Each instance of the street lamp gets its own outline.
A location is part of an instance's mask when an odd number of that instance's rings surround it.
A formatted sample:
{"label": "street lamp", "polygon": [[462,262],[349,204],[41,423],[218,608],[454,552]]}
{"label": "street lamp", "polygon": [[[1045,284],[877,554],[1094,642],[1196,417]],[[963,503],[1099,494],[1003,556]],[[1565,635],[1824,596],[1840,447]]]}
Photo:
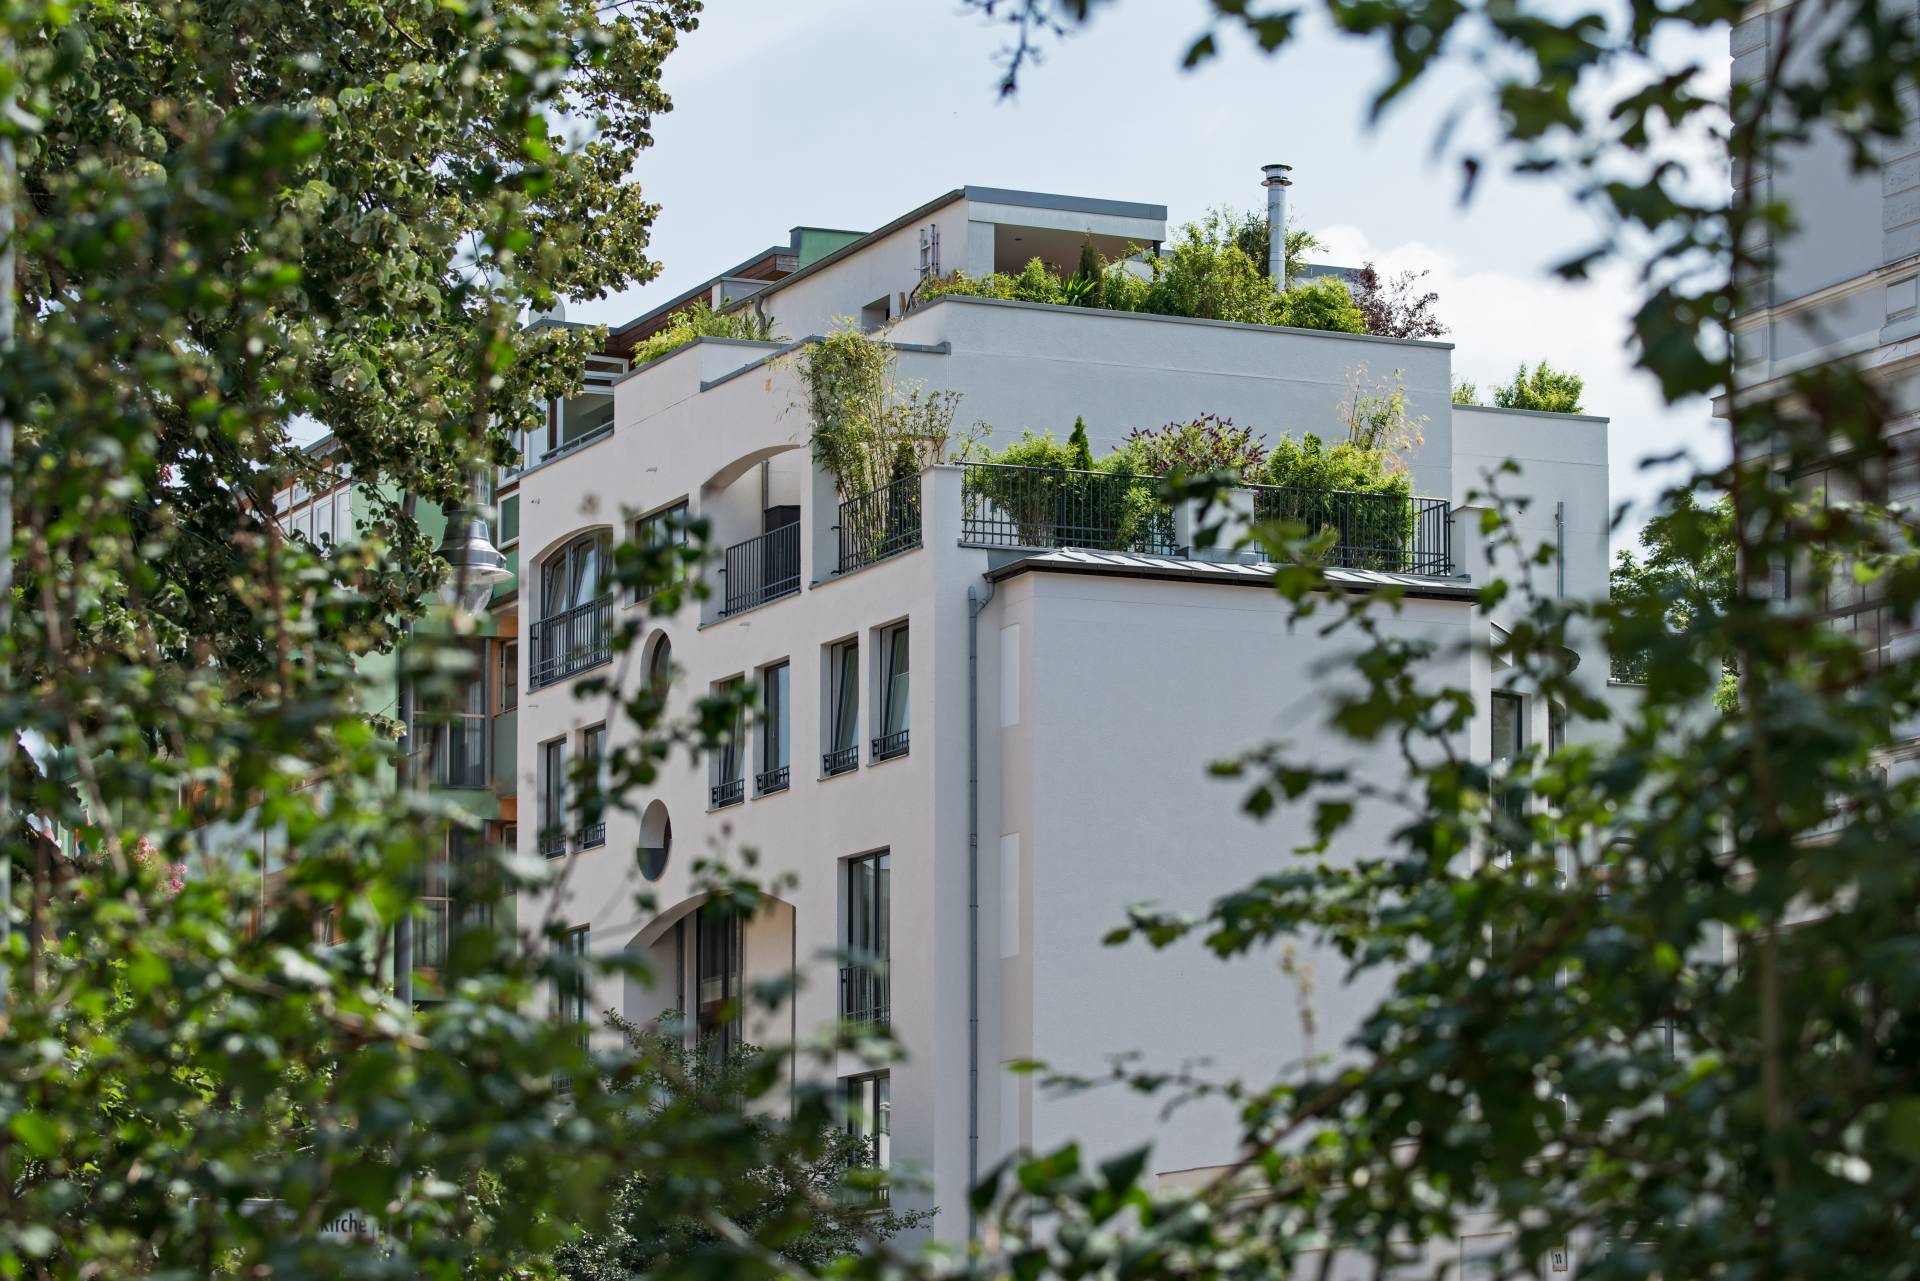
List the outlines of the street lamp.
{"label": "street lamp", "polygon": [[[471,501],[448,501],[442,505],[445,531],[436,554],[449,565],[449,571],[438,592],[443,602],[469,616],[486,608],[495,588],[513,577],[504,556],[491,540],[487,518],[480,507]],[[394,932],[395,993],[403,1008],[412,1007],[414,951],[413,924],[410,911],[401,915]],[[402,671],[402,698],[409,736],[415,732],[415,713],[410,682]],[[401,779],[403,788],[411,783],[411,764],[403,758]]]}
{"label": "street lamp", "polygon": [[450,571],[440,590],[443,601],[469,614],[478,613],[490,600],[495,587],[513,578],[504,556],[492,542],[487,520],[481,509],[473,503],[450,501],[442,505],[446,531],[436,554],[450,565]]}

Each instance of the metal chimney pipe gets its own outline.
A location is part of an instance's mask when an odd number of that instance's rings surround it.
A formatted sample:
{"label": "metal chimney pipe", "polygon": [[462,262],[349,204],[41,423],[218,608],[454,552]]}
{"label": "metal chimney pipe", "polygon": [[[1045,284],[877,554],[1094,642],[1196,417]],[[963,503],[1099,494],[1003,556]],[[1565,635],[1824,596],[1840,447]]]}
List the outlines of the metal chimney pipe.
{"label": "metal chimney pipe", "polygon": [[1284,164],[1263,165],[1263,185],[1267,190],[1268,258],[1269,277],[1275,293],[1282,292],[1288,287],[1285,248],[1287,188],[1293,184],[1290,178],[1291,166]]}

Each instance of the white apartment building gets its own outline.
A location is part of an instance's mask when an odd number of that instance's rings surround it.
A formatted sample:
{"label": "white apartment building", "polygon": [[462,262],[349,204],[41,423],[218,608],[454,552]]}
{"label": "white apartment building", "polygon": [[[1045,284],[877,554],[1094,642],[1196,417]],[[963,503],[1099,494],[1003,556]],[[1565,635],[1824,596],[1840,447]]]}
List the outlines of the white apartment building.
{"label": "white apartment building", "polygon": [[[959,420],[990,423],[995,444],[1085,421],[1098,457],[1136,429],[1218,413],[1266,434],[1338,434],[1351,371],[1400,376],[1425,435],[1409,460],[1420,518],[1403,564],[1332,571],[1342,591],[1407,590],[1390,631],[1439,642],[1433,678],[1472,687],[1482,706],[1469,747],[1484,759],[1559,732],[1551,708],[1507,682],[1475,645],[1502,621],[1474,598],[1489,571],[1467,496],[1501,460],[1520,459],[1524,535],[1559,548],[1543,589],[1590,596],[1606,589],[1609,509],[1605,419],[1452,405],[1451,345],[950,296],[906,311],[906,297],[928,272],[1014,270],[1036,254],[1071,268],[1086,236],[1107,255],[1165,240],[1165,208],[1152,205],[963,186],[768,281],[726,286],[774,319],[784,341],[699,340],[638,368],[624,368],[617,332],[588,395],[557,410],[519,475],[518,844],[569,864],[554,896],[519,903],[523,928],[551,911],[592,954],[645,953],[656,982],[610,981],[571,998],[570,1016],[706,1014],[756,980],[799,972],[799,996],[733,1032],[761,1044],[810,1034],[843,1016],[888,1018],[908,1057],[885,1068],[847,1058],[835,1067],[851,1099],[883,1117],[897,1205],[938,1208],[935,1236],[964,1236],[968,1180],[1013,1151],[1077,1139],[1093,1155],[1155,1139],[1154,1171],[1173,1184],[1230,1160],[1237,1127],[1223,1106],[1195,1106],[1163,1122],[1156,1102],[1110,1090],[1056,1097],[1003,1065],[1026,1058],[1093,1073],[1127,1050],[1143,1064],[1265,1079],[1307,1051],[1293,985],[1272,955],[1226,965],[1195,949],[1104,948],[1100,939],[1139,901],[1194,908],[1292,859],[1307,819],[1286,811],[1261,824],[1241,813],[1242,785],[1209,776],[1207,763],[1274,739],[1388,778],[1398,769],[1391,747],[1355,747],[1324,725],[1331,692],[1351,683],[1356,637],[1292,625],[1263,565],[1193,548],[1185,511],[1150,552],[1088,551],[1061,525],[1034,530],[982,500],[964,465],[944,465],[849,505],[814,461],[792,351],[845,316],[885,335],[904,379],[960,393]],[[695,763],[676,756],[639,816],[616,810],[590,826],[567,817],[566,761],[633,732],[575,686],[590,671],[628,690],[667,676],[673,708],[724,681],[755,682],[764,708],[736,748]],[[605,593],[599,547],[648,534],[648,520],[682,506],[709,519],[726,557],[708,571],[714,594],[650,625],[642,650],[616,658],[604,640],[633,603]],[[775,904],[742,923],[698,912],[694,863],[756,850],[760,879],[794,878]],[[1301,955],[1316,975],[1317,1050],[1335,1048],[1369,994],[1342,989],[1339,958]],[[1377,849],[1402,816],[1365,813],[1333,857]],[[860,535],[863,502],[918,514],[880,541]],[[847,949],[886,957],[885,969],[840,964]],[[1596,649],[1580,667],[1604,684],[1607,662]]]}

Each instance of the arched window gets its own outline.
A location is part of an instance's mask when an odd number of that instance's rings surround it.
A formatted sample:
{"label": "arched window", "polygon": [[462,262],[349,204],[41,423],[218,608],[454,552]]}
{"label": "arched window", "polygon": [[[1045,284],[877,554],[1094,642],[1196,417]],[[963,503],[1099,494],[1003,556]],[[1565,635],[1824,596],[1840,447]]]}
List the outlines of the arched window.
{"label": "arched window", "polygon": [[567,611],[593,602],[604,594],[609,542],[609,534],[603,530],[581,535],[548,557],[543,566],[542,589],[542,618],[551,618]]}
{"label": "arched window", "polygon": [[671,647],[668,638],[662,635],[655,645],[647,671],[647,687],[657,701],[664,699],[671,680]]}
{"label": "arched window", "polygon": [[606,582],[610,545],[609,532],[600,530],[578,536],[548,556],[541,566],[540,615],[531,628],[530,687],[537,688],[611,661],[611,599]]}

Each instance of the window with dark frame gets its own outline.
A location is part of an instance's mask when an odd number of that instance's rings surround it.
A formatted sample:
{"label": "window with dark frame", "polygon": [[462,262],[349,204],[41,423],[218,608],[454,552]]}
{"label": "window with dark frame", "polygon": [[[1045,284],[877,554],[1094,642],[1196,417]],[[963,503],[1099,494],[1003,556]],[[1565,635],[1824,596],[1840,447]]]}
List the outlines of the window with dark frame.
{"label": "window with dark frame", "polygon": [[[663,510],[641,518],[633,526],[633,541],[642,548],[685,547],[690,540],[686,524],[688,505],[684,500]],[[633,600],[648,599],[669,584],[677,584],[685,578],[685,561],[675,558],[668,582],[654,586],[651,590],[635,589]]]}
{"label": "window with dark frame", "polygon": [[497,646],[498,664],[498,681],[500,692],[500,709],[503,713],[517,709],[518,693],[518,641],[504,641]]}
{"label": "window with dark frame", "polygon": [[578,537],[542,562],[540,584],[540,616],[532,625],[529,686],[536,689],[610,661],[612,649],[611,601],[606,580],[611,538],[606,530],[596,530]]}
{"label": "window with dark frame", "polygon": [[713,688],[715,696],[736,699],[730,730],[713,750],[711,756],[713,763],[710,792],[710,808],[719,809],[744,801],[745,784],[746,716],[744,702],[737,699],[743,689],[741,677],[717,683]]}
{"label": "window with dark frame", "polygon": [[[870,1160],[876,1169],[890,1170],[891,1160],[890,1076],[885,1071],[846,1079],[845,1083],[847,1123],[848,1132],[866,1141]],[[886,1200],[885,1188],[876,1192],[876,1199]]]}
{"label": "window with dark frame", "polygon": [[587,728],[582,732],[580,746],[582,766],[578,809],[582,819],[575,839],[580,849],[604,845],[606,837],[603,802],[606,728],[604,724]]}
{"label": "window with dark frame", "polygon": [[1492,696],[1491,710],[1492,743],[1491,747],[1492,803],[1496,819],[1519,820],[1525,813],[1525,794],[1508,784],[1508,779],[1525,746],[1525,702],[1520,694],[1497,690]]}
{"label": "window with dark frame", "polygon": [[478,668],[463,685],[447,722],[444,741],[445,747],[440,773],[443,784],[455,788],[481,788],[490,786],[486,757],[489,718],[487,712],[487,672],[482,653],[474,652],[473,656]]}
{"label": "window with dark frame", "polygon": [[879,731],[872,744],[872,759],[876,762],[907,754],[909,744],[909,633],[907,624],[903,623],[884,630],[880,636],[880,692],[882,707]]}
{"label": "window with dark frame", "polygon": [[846,937],[844,941],[845,960],[841,972],[841,1017],[851,1023],[884,1025],[890,1018],[890,853],[882,852],[846,861]]}
{"label": "window with dark frame", "polygon": [[556,1021],[565,1026],[575,1027],[580,1044],[585,1047],[590,1036],[589,1019],[590,987],[586,966],[589,949],[589,927],[583,926],[567,931],[557,946],[564,964],[551,978],[551,1003]]}
{"label": "window with dark frame", "polygon": [[788,789],[790,774],[790,663],[783,662],[763,669],[761,676],[761,719],[759,741],[760,758],[756,781],[756,793],[764,795]]}
{"label": "window with dark frame", "polygon": [[830,735],[828,747],[823,759],[823,775],[832,776],[855,769],[859,765],[858,734],[859,670],[857,641],[849,639],[834,646],[829,658],[830,682]]}
{"label": "window with dark frame", "polygon": [[740,1040],[740,995],[742,991],[743,923],[740,914],[713,901],[694,913],[696,1034],[700,1045],[714,1063],[723,1061]]}
{"label": "window with dark frame", "polygon": [[564,853],[567,845],[566,766],[566,740],[558,737],[541,745],[539,765],[538,848],[543,855],[553,857]]}

